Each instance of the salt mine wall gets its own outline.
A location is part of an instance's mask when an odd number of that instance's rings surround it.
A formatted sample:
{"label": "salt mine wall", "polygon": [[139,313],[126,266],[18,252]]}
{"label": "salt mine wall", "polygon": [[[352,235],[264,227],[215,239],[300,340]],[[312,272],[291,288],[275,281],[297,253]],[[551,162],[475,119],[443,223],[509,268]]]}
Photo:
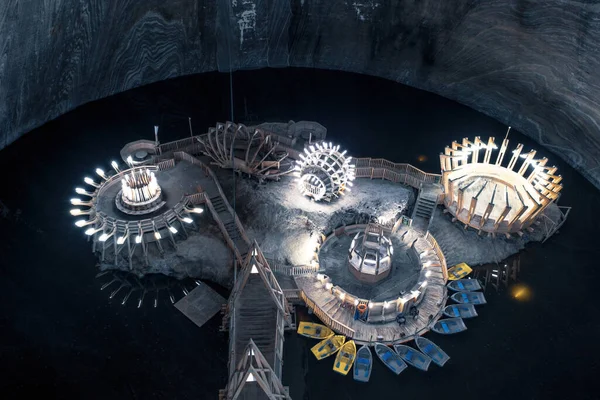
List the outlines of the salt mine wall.
{"label": "salt mine wall", "polygon": [[[467,105],[525,133],[568,161],[600,188],[600,4],[594,1],[536,0],[202,0],[65,0],[41,1],[3,0],[0,5],[0,148],[5,147],[26,132],[82,104],[145,84],[184,75],[219,70],[296,66],[350,71],[382,77],[433,92]],[[473,132],[456,132],[456,139],[477,134]],[[399,127],[397,135],[406,134]]]}

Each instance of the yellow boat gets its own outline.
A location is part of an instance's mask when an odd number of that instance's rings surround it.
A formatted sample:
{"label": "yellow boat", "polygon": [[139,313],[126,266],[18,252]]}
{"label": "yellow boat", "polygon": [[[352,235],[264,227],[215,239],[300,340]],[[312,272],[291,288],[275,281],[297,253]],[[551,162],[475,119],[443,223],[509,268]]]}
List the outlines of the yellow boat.
{"label": "yellow boat", "polygon": [[330,337],[334,335],[334,333],[331,329],[326,326],[320,324],[308,322],[300,322],[299,327],[298,325],[297,333],[304,336],[316,339],[325,339]]}
{"label": "yellow boat", "polygon": [[311,348],[312,353],[314,354],[316,358],[320,360],[325,358],[334,354],[341,348],[345,341],[345,336],[341,335],[337,335],[330,337],[323,340]]}
{"label": "yellow boat", "polygon": [[356,358],[356,346],[354,341],[350,340],[343,345],[338,353],[337,353],[333,368],[334,371],[339,373],[343,375],[347,375],[353,364]]}
{"label": "yellow boat", "polygon": [[472,269],[465,263],[460,263],[448,269],[448,279],[451,280],[456,280],[464,278],[472,272]]}

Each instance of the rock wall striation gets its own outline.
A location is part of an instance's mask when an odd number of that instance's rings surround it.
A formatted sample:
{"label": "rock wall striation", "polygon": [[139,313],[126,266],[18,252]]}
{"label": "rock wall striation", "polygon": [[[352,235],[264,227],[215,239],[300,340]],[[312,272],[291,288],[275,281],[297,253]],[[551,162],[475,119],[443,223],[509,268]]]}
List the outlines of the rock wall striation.
{"label": "rock wall striation", "polygon": [[228,0],[201,1],[147,0],[76,0],[34,1],[6,0],[0,3],[0,148],[5,147],[26,132],[82,104],[145,84],[184,75],[219,70],[296,66],[350,71],[378,76],[433,92],[467,105],[521,131],[565,159],[600,188],[600,4],[591,0],[550,0],[542,2],[531,0]]}

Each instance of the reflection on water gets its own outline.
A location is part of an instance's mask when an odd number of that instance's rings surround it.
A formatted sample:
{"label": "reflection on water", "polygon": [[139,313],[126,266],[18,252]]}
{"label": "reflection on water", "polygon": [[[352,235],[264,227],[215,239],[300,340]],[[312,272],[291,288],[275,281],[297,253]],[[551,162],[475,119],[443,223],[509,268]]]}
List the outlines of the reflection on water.
{"label": "reflection on water", "polygon": [[189,278],[181,280],[161,274],[149,274],[143,277],[124,271],[110,270],[97,273],[96,278],[103,282],[100,290],[107,290],[109,293],[109,299],[117,299],[121,298],[121,304],[125,305],[132,295],[137,303],[137,308],[140,308],[145,300],[151,302],[154,308],[158,307],[159,302],[164,301],[168,304],[173,304],[180,299],[185,296],[200,282]]}
{"label": "reflection on water", "polygon": [[[485,290],[492,287],[496,292],[503,288],[511,287],[511,290],[513,290],[511,285],[517,282],[520,271],[520,257],[519,254],[512,256],[500,263],[492,263],[479,266],[473,267],[473,278],[478,279],[481,283]],[[524,292],[519,295],[525,297]],[[514,286],[521,286],[525,288],[523,284]]]}

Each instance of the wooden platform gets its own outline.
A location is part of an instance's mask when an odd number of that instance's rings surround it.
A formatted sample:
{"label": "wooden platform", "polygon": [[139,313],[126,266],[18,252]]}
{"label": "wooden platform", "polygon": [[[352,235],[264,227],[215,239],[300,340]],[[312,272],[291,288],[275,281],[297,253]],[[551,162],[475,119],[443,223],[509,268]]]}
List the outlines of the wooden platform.
{"label": "wooden platform", "polygon": [[[421,256],[422,263],[431,263],[427,268],[430,273],[424,296],[417,306],[419,314],[416,320],[406,315],[407,321],[402,326],[395,322],[377,323],[377,314],[388,315],[396,313],[394,308],[384,308],[383,303],[377,303],[370,311],[372,323],[366,323],[354,319],[354,306],[341,300],[317,278],[317,274],[313,274],[295,277],[296,283],[308,300],[307,304],[324,323],[337,332],[348,336],[360,343],[382,342],[387,343],[400,343],[408,341],[428,331],[442,315],[442,311],[446,304],[447,294],[442,266],[432,247],[421,235],[415,242],[415,248]],[[389,302],[397,300],[393,298]]]}
{"label": "wooden platform", "polygon": [[210,319],[221,310],[222,305],[227,302],[225,299],[204,283],[200,282],[200,284],[187,295],[180,300],[174,306],[199,327],[201,327]]}

